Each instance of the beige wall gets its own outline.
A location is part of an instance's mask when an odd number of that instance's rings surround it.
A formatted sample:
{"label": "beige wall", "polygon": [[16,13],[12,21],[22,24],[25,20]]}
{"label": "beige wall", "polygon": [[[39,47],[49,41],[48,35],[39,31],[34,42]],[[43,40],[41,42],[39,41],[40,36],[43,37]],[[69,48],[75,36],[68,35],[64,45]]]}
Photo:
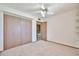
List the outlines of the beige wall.
{"label": "beige wall", "polygon": [[50,41],[54,41],[55,42],[64,44],[76,47],[79,47],[79,44],[76,43],[79,43],[79,41],[77,37],[76,36],[76,31],[75,26],[76,28],[76,23],[77,15],[76,17],[78,10],[79,9],[74,9],[69,11],[68,11],[58,14],[55,15],[51,17],[47,18],[47,39]]}

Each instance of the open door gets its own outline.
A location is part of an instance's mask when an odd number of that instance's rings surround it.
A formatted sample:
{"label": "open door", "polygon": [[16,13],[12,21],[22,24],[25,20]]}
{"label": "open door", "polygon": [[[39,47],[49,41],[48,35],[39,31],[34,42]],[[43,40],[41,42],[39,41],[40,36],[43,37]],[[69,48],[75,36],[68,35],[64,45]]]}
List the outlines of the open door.
{"label": "open door", "polygon": [[47,40],[47,22],[46,21],[44,22],[37,22],[37,40]]}
{"label": "open door", "polygon": [[41,39],[43,40],[47,40],[47,22],[42,22],[41,25]]}

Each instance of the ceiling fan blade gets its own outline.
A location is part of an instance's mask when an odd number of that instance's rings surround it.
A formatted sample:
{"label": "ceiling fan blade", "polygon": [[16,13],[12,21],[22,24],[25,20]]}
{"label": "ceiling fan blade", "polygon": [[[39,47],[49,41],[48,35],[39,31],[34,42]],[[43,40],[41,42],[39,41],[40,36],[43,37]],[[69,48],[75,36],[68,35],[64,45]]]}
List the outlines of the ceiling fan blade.
{"label": "ceiling fan blade", "polygon": [[29,9],[25,11],[29,11],[28,12],[40,11],[40,8],[36,8],[34,9]]}
{"label": "ceiling fan blade", "polygon": [[48,15],[53,15],[55,13],[53,12],[47,12]]}
{"label": "ceiling fan blade", "polygon": [[42,12],[40,11],[32,11],[28,13],[36,13],[37,14]]}
{"label": "ceiling fan blade", "polygon": [[42,17],[45,17],[45,14],[42,10],[41,13]]}
{"label": "ceiling fan blade", "polygon": [[56,4],[52,5],[54,6],[49,6],[48,10],[50,11],[54,11],[54,12],[62,8],[63,4],[58,3]]}
{"label": "ceiling fan blade", "polygon": [[43,5],[42,3],[41,9],[45,9],[44,3]]}

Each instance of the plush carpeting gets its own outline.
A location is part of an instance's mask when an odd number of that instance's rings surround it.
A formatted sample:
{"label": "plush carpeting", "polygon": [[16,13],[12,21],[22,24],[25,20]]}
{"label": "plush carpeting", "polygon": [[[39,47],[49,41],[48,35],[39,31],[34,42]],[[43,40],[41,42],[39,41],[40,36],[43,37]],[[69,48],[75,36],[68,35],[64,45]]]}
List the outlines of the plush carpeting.
{"label": "plush carpeting", "polygon": [[75,56],[79,55],[79,49],[77,49],[69,47],[62,45],[57,44],[45,41],[39,40],[41,41],[34,42],[36,43],[31,43],[20,46],[6,50],[1,53],[1,56]]}

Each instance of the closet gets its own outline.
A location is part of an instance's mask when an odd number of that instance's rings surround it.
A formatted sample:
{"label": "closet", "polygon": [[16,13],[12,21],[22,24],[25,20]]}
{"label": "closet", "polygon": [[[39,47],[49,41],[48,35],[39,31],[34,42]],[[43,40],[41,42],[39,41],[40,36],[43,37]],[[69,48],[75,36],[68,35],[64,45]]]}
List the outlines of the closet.
{"label": "closet", "polygon": [[32,42],[32,20],[28,19],[30,18],[25,19],[18,17],[8,15],[4,15],[4,48],[5,50],[10,48],[18,46],[24,44]]}

